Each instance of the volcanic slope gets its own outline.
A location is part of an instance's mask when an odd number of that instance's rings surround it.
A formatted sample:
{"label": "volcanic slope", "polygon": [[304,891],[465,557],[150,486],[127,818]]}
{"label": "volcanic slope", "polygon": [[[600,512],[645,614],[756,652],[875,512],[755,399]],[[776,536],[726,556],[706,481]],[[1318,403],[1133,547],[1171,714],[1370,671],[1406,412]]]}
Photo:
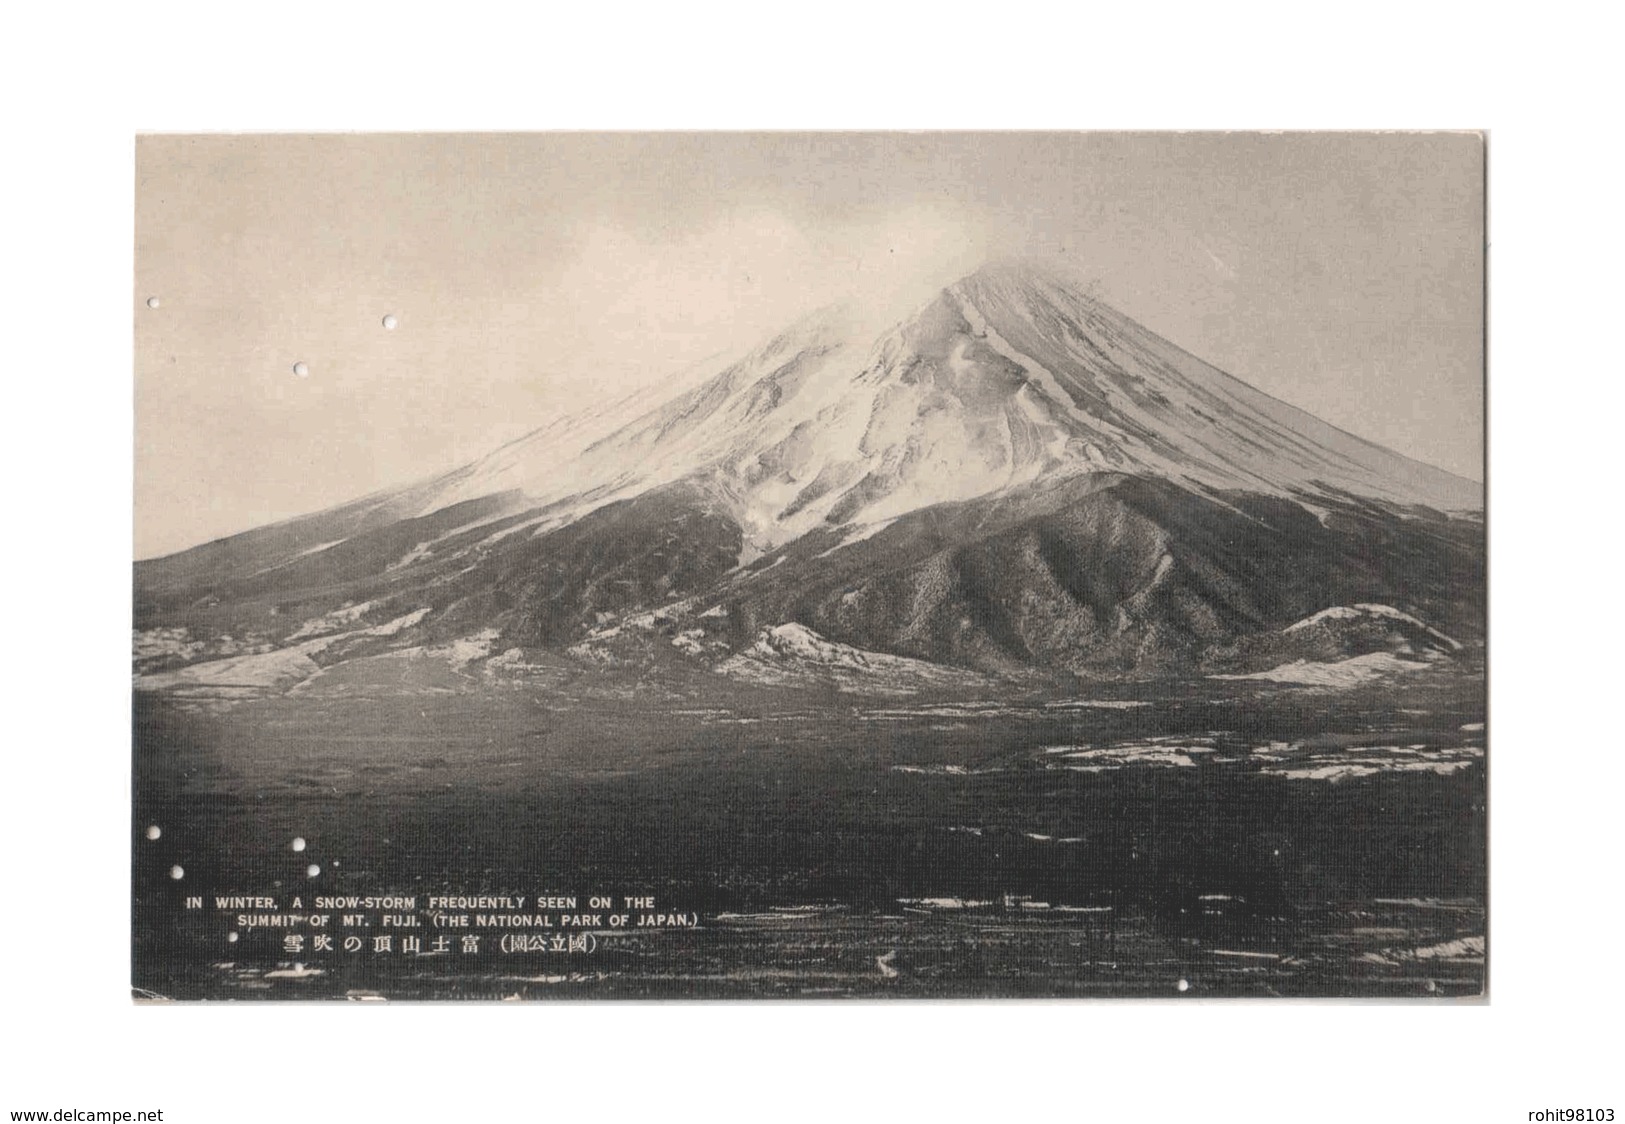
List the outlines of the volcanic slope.
{"label": "volcanic slope", "polygon": [[[1059,276],[1023,264],[987,265],[893,323],[859,308],[822,309],[650,410],[637,395],[549,425],[452,474],[136,565],[137,671],[154,675],[205,662],[302,646],[325,629],[340,640],[302,654],[318,665],[403,649],[474,651],[518,665],[540,653],[589,668],[655,659],[720,674],[770,660],[838,659],[843,683],[874,669],[936,665],[921,682],[958,683],[943,667],[984,675],[1142,676],[1257,669],[1259,660],[1380,648],[1450,661],[1483,640],[1483,487],[1347,434],[1198,360]],[[1362,611],[1356,644],[1340,613],[1294,631],[1292,626],[1323,611],[1373,604],[1416,622]],[[1453,637],[1457,649],[1420,643],[1418,628]]]}

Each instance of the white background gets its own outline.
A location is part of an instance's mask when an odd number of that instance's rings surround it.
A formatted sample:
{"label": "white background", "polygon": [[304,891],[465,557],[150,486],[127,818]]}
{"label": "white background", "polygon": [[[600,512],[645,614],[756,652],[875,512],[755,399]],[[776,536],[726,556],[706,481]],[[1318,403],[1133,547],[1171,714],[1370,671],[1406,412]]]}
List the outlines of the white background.
{"label": "white background", "polygon": [[[1103,11],[1063,4],[623,6],[598,14],[527,7],[147,4],[119,11],[39,5],[9,12],[3,37],[4,157],[4,538],[4,882],[0,897],[0,1108],[165,1108],[165,1121],[356,1120],[989,1118],[1524,1121],[1533,1108],[1624,1107],[1619,1064],[1620,745],[1616,687],[1621,284],[1615,35],[1580,5],[1548,4],[1501,17],[1482,5],[1172,5]],[[1190,128],[1480,127],[1491,130],[1492,970],[1488,1005],[1181,1001],[1122,1003],[132,1007],[127,988],[132,143],[136,131],[750,127]]]}

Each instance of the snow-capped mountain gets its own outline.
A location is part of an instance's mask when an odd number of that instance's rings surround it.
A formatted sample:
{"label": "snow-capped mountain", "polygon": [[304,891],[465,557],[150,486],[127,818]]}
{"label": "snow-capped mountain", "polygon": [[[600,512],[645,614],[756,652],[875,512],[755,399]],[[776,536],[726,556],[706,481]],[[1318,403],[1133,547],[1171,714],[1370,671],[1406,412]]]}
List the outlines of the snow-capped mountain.
{"label": "snow-capped mountain", "polygon": [[1201,362],[1057,276],[1026,265],[1001,264],[985,267],[948,288],[912,316],[875,334],[856,309],[829,308],[812,315],[701,384],[636,417],[637,398],[548,425],[445,480],[424,504],[423,513],[512,489],[536,507],[570,501],[550,517],[561,520],[666,483],[702,475],[717,485],[754,544],[768,550],[822,525],[869,526],[933,504],[986,496],[1044,478],[1110,472],[1160,476],[1184,484],[1301,497],[1344,492],[1458,512],[1479,506],[1481,487],[1344,433]]}
{"label": "snow-capped mountain", "polygon": [[768,640],[809,633],[819,644],[997,672],[1019,667],[1140,673],[1193,664],[1336,605],[1400,604],[1426,622],[1473,634],[1482,610],[1482,487],[1340,431],[1205,364],[1058,276],[1022,264],[992,264],[966,277],[902,319],[877,324],[871,309],[825,308],[652,406],[647,392],[553,422],[456,473],[137,566],[137,625],[151,629],[214,629],[279,651],[324,615],[369,605],[358,627],[425,610],[400,643],[491,633],[500,648],[624,651],[639,616],[682,657],[727,670],[781,651]]}

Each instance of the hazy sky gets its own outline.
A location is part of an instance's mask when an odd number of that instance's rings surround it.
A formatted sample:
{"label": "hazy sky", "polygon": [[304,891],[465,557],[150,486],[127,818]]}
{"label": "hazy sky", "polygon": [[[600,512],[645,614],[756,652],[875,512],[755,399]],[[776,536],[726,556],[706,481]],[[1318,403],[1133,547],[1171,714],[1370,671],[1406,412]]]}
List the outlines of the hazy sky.
{"label": "hazy sky", "polygon": [[1102,297],[1165,337],[1255,386],[1393,449],[1475,479],[1482,478],[1483,146],[1467,135],[1004,134],[609,134],[140,137],[137,146],[135,229],[136,557],[148,557],[330,505],[468,461],[596,395],[620,394],[708,357],[753,343],[805,310],[850,293],[903,308],[994,256],[1041,256],[1099,284]]}

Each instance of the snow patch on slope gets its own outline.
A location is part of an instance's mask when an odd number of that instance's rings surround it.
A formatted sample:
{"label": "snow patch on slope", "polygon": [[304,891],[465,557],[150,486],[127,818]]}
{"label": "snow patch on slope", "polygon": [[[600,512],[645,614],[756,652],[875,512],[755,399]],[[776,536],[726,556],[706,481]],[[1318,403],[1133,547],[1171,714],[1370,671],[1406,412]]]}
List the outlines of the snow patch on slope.
{"label": "snow patch on slope", "polygon": [[[311,677],[322,669],[311,657],[341,642],[370,637],[388,637],[419,624],[431,611],[423,607],[374,627],[314,637],[275,650],[197,663],[171,671],[136,676],[136,686],[144,690],[165,690],[192,688],[252,688],[263,691],[288,687]],[[348,615],[352,621],[372,606],[371,602],[334,612]]]}
{"label": "snow patch on slope", "polygon": [[1209,678],[1224,680],[1259,680],[1298,685],[1333,687],[1349,687],[1394,675],[1417,671],[1428,667],[1427,663],[1401,659],[1387,652],[1377,652],[1337,661],[1325,662],[1298,660],[1264,671],[1244,674],[1217,674]]}
{"label": "snow patch on slope", "polygon": [[318,617],[305,621],[301,627],[286,638],[286,642],[294,642],[338,631],[357,622],[373,608],[374,603],[369,601],[342,607]]}
{"label": "snow patch on slope", "polygon": [[714,670],[720,674],[765,685],[792,686],[827,686],[862,694],[910,694],[921,690],[957,688],[985,685],[986,680],[975,673],[915,659],[866,650],[827,639],[804,625],[791,622],[764,629],[750,648],[718,664]]}
{"label": "snow patch on slope", "polygon": [[1410,625],[1424,632],[1454,652],[1462,649],[1461,643],[1433,628],[1418,618],[1387,605],[1372,603],[1360,603],[1350,606],[1334,606],[1315,613],[1288,626],[1283,631],[1290,633],[1303,630],[1327,621],[1346,621],[1366,619],[1376,617]]}
{"label": "snow patch on slope", "polygon": [[320,669],[310,656],[328,646],[330,639],[322,639],[270,652],[205,662],[169,672],[137,677],[137,686],[147,690],[162,690],[180,687],[247,687],[268,689],[291,685],[311,676]]}
{"label": "snow patch on slope", "polygon": [[454,671],[461,671],[472,663],[490,656],[495,642],[501,633],[498,628],[486,628],[472,635],[459,638],[445,645],[427,649],[427,654],[446,659]]}

